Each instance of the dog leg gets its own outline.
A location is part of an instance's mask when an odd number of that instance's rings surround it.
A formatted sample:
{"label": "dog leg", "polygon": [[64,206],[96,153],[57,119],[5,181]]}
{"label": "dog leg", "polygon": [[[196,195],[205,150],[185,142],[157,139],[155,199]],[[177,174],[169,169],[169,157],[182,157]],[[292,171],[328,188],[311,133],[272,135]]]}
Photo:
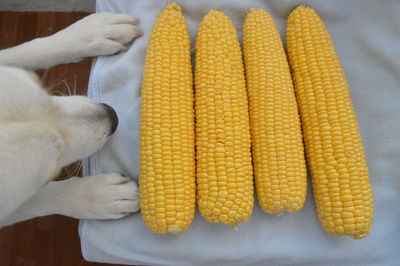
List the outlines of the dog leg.
{"label": "dog leg", "polygon": [[137,25],[139,21],[125,14],[102,13],[98,13],[87,16],[66,28],[48,37],[38,38],[18,46],[0,51],[0,64],[28,69],[32,70],[51,67],[60,64],[76,62],[88,57],[103,55],[108,55],[127,50],[126,45],[134,39],[142,34]]}
{"label": "dog leg", "polygon": [[73,217],[79,219],[116,219],[124,217],[139,210],[139,203],[138,188],[136,183],[118,174],[103,174],[95,176],[90,176],[81,178],[75,177],[62,181],[55,181],[51,182],[45,186],[34,196],[23,204],[12,214],[4,220],[0,222],[0,227],[26,220],[36,217],[57,214]]}

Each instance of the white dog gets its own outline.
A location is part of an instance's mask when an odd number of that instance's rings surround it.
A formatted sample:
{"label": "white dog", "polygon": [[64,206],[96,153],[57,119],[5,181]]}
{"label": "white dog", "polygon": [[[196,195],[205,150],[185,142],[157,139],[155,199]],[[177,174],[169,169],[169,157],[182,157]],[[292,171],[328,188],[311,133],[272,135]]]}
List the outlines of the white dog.
{"label": "white dog", "polygon": [[0,86],[0,227],[39,216],[58,214],[84,219],[117,219],[139,210],[138,189],[135,183],[117,173],[79,178],[75,177],[62,181],[52,181],[57,175],[62,167],[88,156],[100,148],[117,127],[118,120],[115,111],[109,106],[97,103],[86,97],[78,96],[57,97],[49,95],[42,87],[36,75],[29,71],[41,68],[48,68],[58,64],[76,62],[87,57],[112,54],[126,49],[125,45],[141,34],[137,26],[138,20],[123,14],[100,13],[90,15],[61,31],[49,37],[39,38],[15,47],[0,51]]}

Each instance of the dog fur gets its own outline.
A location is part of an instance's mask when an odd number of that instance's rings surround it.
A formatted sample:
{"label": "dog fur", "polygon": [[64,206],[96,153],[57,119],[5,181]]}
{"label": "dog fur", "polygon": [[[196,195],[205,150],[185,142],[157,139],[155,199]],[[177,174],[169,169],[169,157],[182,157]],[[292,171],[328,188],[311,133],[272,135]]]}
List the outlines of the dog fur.
{"label": "dog fur", "polygon": [[138,20],[124,14],[99,13],[90,15],[49,37],[39,38],[15,47],[0,51],[0,212],[0,227],[36,217],[53,214],[59,214],[81,219],[114,219],[121,218],[139,209],[138,189],[136,183],[118,173],[104,174],[81,178],[75,177],[62,181],[52,181],[57,175],[62,167],[88,156],[100,148],[112,133],[115,122],[110,114],[110,108],[82,96],[52,96],[41,85],[38,78],[32,71],[66,63],[77,62],[87,57],[113,54],[127,49],[125,45],[142,34],[137,27]]}

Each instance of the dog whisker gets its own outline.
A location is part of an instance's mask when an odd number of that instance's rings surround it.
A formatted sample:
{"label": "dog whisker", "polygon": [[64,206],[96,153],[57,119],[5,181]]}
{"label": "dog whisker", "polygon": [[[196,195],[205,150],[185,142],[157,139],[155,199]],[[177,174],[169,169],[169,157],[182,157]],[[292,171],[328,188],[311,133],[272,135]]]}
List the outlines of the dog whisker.
{"label": "dog whisker", "polygon": [[70,87],[66,80],[62,80],[59,82],[63,83],[68,90],[68,96],[72,96],[73,95]]}
{"label": "dog whisker", "polygon": [[45,84],[45,80],[47,79],[49,71],[49,69],[45,69],[43,72],[42,76],[41,77],[40,82],[41,84]]}
{"label": "dog whisker", "polygon": [[64,93],[56,90],[51,90],[54,95],[61,96],[68,96]]}
{"label": "dog whisker", "polygon": [[73,172],[73,176],[75,176],[79,174],[79,173],[82,169],[82,161],[80,161],[76,163],[75,168]]}
{"label": "dog whisker", "polygon": [[64,168],[67,175],[67,178],[73,177],[79,175],[82,169],[82,161],[77,161],[79,162],[74,163],[72,167],[74,168],[71,170],[70,171],[71,165],[70,167],[66,167]]}
{"label": "dog whisker", "polygon": [[74,78],[74,84],[73,89],[74,95],[77,95],[77,76],[75,73]]}
{"label": "dog whisker", "polygon": [[50,94],[54,94],[60,96],[65,96],[67,95],[63,92],[56,89],[60,83],[58,82],[52,82],[52,83],[48,85],[47,84],[45,88]]}

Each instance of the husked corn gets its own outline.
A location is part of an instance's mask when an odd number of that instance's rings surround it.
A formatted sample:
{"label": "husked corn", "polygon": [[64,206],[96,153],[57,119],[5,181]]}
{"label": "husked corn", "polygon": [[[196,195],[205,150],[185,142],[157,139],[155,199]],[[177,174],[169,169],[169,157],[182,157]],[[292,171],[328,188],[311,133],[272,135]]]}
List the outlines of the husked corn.
{"label": "husked corn", "polygon": [[178,233],[188,228],[193,218],[195,209],[195,193],[194,120],[194,99],[192,83],[192,72],[190,50],[190,40],[187,30],[185,21],[180,8],[175,2],[168,6],[158,15],[149,38],[143,79],[141,101],[140,150],[140,193],[141,211],[146,225],[155,233]]}
{"label": "husked corn", "polygon": [[251,131],[253,162],[256,188],[259,204],[265,212],[277,215],[283,214],[285,211],[294,212],[302,208],[305,200],[307,185],[307,174],[299,115],[289,67],[286,56],[278,30],[272,18],[266,11],[251,9],[245,19],[243,31],[243,48],[247,87],[249,98],[250,126]]}
{"label": "husked corn", "polygon": [[249,124],[248,106],[242,57],[236,30],[228,17],[221,12],[212,9],[203,19],[200,25],[196,42],[195,100],[196,122],[197,195],[199,210],[207,221],[231,225],[235,228],[238,223],[246,222],[251,214],[253,206],[253,182],[251,156],[251,144]]}
{"label": "husked corn", "polygon": [[319,218],[325,230],[329,233],[335,235],[348,235],[358,239],[368,235],[373,217],[373,202],[367,167],[361,139],[346,80],[332,41],[321,19],[313,9],[303,6],[299,6],[288,16],[286,37],[289,59],[299,106],[307,157],[312,177],[313,190]]}

